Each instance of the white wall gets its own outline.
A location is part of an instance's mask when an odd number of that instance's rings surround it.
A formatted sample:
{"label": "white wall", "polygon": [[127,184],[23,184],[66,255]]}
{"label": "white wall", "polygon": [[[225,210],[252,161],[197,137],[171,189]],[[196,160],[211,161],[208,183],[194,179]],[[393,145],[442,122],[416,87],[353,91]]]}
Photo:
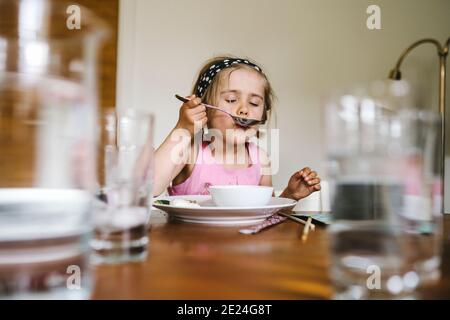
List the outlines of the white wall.
{"label": "white wall", "polygon": [[[425,37],[434,37],[443,42],[450,34],[450,1],[446,0],[276,0],[164,0],[121,0],[120,10],[118,107],[129,106],[151,110],[156,114],[156,134],[155,141],[158,145],[176,122],[179,104],[173,97],[174,93],[187,94],[202,63],[214,55],[227,53],[249,57],[260,63],[270,79],[278,97],[276,107],[281,139],[280,152],[280,173],[274,177],[275,188],[282,188],[293,171],[307,165],[322,171],[321,138],[321,97],[331,89],[342,88],[352,84],[385,78],[402,50],[413,41]],[[418,85],[418,96],[422,104],[437,108],[437,57],[434,49],[424,47],[413,53],[404,63],[403,74]],[[377,4],[381,7],[382,19],[382,30],[370,31],[366,28],[366,8],[371,4]]]}

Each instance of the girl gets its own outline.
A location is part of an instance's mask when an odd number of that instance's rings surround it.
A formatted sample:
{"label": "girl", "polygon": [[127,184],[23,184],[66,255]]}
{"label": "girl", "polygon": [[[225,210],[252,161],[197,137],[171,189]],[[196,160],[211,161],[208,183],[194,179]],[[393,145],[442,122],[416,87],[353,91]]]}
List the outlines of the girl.
{"label": "girl", "polygon": [[[227,185],[232,184],[272,186],[269,157],[253,143],[248,141],[257,134],[258,125],[250,127],[242,127],[236,124],[230,116],[223,112],[212,109],[206,109],[202,102],[219,108],[239,117],[262,120],[262,124],[269,118],[272,108],[273,93],[269,81],[259,66],[247,60],[230,57],[217,57],[207,62],[200,72],[188,102],[181,105],[177,124],[155,153],[155,179],[154,194],[159,195],[167,189],[170,195],[208,194],[208,186],[213,185]],[[294,173],[280,196],[298,200],[303,198],[320,189],[320,180],[316,172],[307,167]],[[212,136],[212,141],[204,141],[202,127],[207,125]],[[200,144],[195,137],[202,137]]]}

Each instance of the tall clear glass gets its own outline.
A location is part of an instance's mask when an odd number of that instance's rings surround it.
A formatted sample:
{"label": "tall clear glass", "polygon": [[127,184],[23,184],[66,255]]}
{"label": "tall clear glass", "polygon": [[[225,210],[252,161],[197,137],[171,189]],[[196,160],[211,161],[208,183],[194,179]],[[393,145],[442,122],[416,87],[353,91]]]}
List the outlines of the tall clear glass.
{"label": "tall clear glass", "polygon": [[96,97],[96,67],[97,51],[102,40],[107,34],[107,27],[85,8],[69,3],[51,1],[20,0],[16,1],[0,1],[0,299],[80,299],[90,297],[91,275],[88,264],[91,227],[91,200],[95,185],[96,133],[97,110]]}
{"label": "tall clear glass", "polygon": [[94,249],[93,263],[120,263],[145,260],[147,256],[149,223],[153,185],[153,115],[145,112],[132,109],[123,110],[107,110],[102,118],[101,125],[102,130],[99,154],[99,166],[100,170],[99,181],[100,191],[98,197],[103,202],[98,202],[94,214],[95,236],[91,243]]}
{"label": "tall clear glass", "polygon": [[336,298],[353,299],[391,298],[399,299],[416,297],[417,288],[428,284],[439,278],[441,231],[441,200],[439,167],[435,157],[438,145],[437,140],[440,122],[437,114],[409,107],[401,91],[408,87],[406,83],[379,83],[377,88],[385,93],[376,96],[370,89],[339,95],[329,100],[326,109],[326,142],[328,173],[331,183],[333,223],[330,228],[331,263],[331,277],[335,286]]}

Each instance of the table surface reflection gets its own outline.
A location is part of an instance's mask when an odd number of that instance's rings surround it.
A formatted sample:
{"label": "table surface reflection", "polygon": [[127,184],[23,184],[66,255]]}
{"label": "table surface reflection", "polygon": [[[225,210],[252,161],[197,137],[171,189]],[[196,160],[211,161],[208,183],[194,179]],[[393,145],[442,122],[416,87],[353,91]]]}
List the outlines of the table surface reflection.
{"label": "table surface reflection", "polygon": [[[153,211],[151,221],[149,253],[146,262],[115,265],[104,265],[96,267],[93,299],[328,299],[332,297],[332,288],[328,274],[329,259],[328,250],[328,237],[325,227],[316,227],[316,231],[310,233],[306,242],[301,241],[302,226],[292,221],[287,221],[255,235],[245,235],[238,233],[239,227],[221,227],[169,222],[166,215],[159,211]],[[435,285],[421,290],[423,299],[450,299],[450,215],[444,217],[444,242],[441,280]]]}

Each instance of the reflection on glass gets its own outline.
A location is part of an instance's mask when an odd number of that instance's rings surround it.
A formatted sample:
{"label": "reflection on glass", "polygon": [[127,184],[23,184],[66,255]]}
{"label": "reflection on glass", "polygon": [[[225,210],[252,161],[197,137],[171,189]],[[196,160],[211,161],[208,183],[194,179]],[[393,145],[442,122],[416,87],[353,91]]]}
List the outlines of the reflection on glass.
{"label": "reflection on glass", "polygon": [[[369,90],[345,95],[329,100],[325,114],[326,118],[327,156],[332,195],[332,209],[334,222],[329,229],[332,261],[331,275],[335,288],[336,298],[353,299],[394,298],[415,298],[417,286],[425,286],[439,278],[441,226],[440,203],[441,205],[439,170],[435,160],[436,140],[439,130],[439,118],[437,114],[417,110],[401,102],[394,103],[396,97],[392,95],[392,88],[387,88],[385,96],[375,95]],[[380,285],[374,285],[378,279]]]}

